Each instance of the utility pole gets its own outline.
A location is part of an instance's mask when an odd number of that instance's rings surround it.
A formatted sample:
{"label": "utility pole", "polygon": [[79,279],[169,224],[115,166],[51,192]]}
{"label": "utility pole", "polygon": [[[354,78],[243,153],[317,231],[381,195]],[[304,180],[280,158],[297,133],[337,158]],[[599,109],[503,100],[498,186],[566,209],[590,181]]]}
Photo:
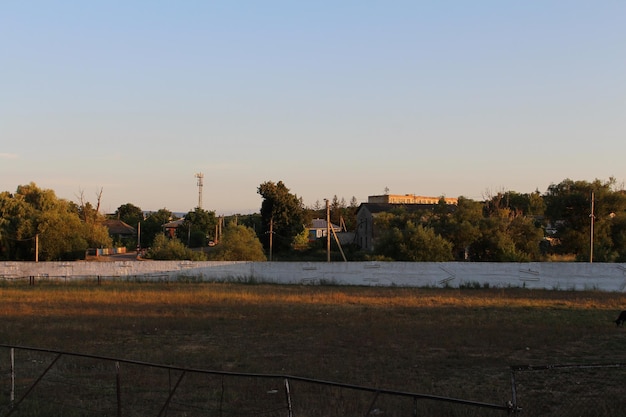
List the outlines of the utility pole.
{"label": "utility pole", "polygon": [[590,263],[594,262],[593,261],[594,243],[594,222],[595,218],[594,209],[594,200],[595,198],[593,190],[591,193],[591,214],[589,215],[590,219]]}
{"label": "utility pole", "polygon": [[273,240],[273,217],[271,217],[270,220],[269,242],[269,261],[272,261]]}
{"label": "utility pole", "polygon": [[138,222],[137,225],[137,247],[138,257],[141,250],[141,222]]}
{"label": "utility pole", "polygon": [[331,262],[331,247],[330,226],[330,209],[329,200],[325,199],[326,206],[326,210],[327,240],[327,262]]}

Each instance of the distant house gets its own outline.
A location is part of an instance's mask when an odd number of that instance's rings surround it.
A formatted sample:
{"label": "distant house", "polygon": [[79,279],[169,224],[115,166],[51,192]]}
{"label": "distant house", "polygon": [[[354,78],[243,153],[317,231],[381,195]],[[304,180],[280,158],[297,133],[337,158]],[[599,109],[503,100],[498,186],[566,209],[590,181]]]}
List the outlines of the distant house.
{"label": "distant house", "polygon": [[183,225],[184,221],[184,217],[183,219],[174,220],[164,224],[162,227],[165,233],[168,237],[172,238],[176,237],[176,230]]}
{"label": "distant house", "polygon": [[114,219],[104,220],[103,225],[108,229],[110,237],[119,242],[124,242],[136,236],[137,232],[135,228],[120,220]]}
{"label": "distant house", "polygon": [[[326,237],[328,232],[328,222],[324,219],[313,219],[309,228],[309,241],[312,242],[320,238]],[[331,230],[338,234],[341,230],[341,227],[334,224],[330,223]]]}

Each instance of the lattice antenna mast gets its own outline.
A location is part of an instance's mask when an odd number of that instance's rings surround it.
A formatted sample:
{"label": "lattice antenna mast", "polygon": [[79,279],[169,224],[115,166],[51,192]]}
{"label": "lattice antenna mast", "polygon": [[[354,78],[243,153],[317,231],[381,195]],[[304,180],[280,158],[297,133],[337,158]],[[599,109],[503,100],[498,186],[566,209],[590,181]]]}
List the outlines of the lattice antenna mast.
{"label": "lattice antenna mast", "polygon": [[202,209],[202,205],[203,197],[202,199],[203,180],[204,176],[203,173],[198,173],[194,175],[197,179],[198,193],[198,208]]}

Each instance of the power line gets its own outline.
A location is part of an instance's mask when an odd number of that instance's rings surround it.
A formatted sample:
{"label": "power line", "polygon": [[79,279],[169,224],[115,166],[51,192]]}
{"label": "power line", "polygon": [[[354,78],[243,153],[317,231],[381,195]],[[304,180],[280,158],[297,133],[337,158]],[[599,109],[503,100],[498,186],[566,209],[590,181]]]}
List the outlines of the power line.
{"label": "power line", "polygon": [[13,241],[20,242],[24,242],[34,240],[37,238],[37,235],[34,236],[29,238],[13,238],[9,236],[3,235],[2,234],[2,238]]}

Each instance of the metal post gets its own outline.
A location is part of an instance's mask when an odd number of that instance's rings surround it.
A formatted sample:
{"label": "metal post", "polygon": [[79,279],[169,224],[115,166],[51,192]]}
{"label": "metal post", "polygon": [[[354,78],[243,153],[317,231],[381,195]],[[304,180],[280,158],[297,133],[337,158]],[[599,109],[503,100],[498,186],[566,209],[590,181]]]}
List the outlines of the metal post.
{"label": "metal post", "polygon": [[291,399],[289,382],[287,378],[285,378],[284,382],[285,386],[286,398],[288,410],[288,415],[289,417],[293,417],[292,404]]}
{"label": "metal post", "polygon": [[513,411],[514,413],[517,408],[517,393],[516,389],[515,370],[511,368],[511,386],[512,396],[511,403],[512,413]]}
{"label": "metal post", "polygon": [[11,387],[10,398],[11,408],[13,408],[15,397],[15,352],[14,348],[10,348],[10,361],[11,383]]}
{"label": "metal post", "polygon": [[117,417],[121,417],[122,416],[121,395],[121,387],[120,366],[120,362],[116,360],[115,364],[116,372],[116,387],[117,409]]}

